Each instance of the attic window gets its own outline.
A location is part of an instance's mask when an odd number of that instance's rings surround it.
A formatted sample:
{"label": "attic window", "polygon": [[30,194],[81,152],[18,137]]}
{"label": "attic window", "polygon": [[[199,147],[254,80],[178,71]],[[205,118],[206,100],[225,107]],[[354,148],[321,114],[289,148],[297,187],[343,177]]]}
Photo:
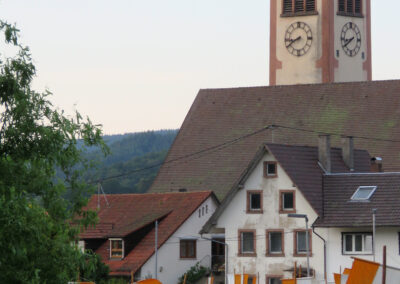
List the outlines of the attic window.
{"label": "attic window", "polygon": [[264,177],[267,178],[272,178],[277,177],[277,163],[274,161],[268,161],[264,162]]}
{"label": "attic window", "polygon": [[365,201],[369,200],[375,191],[377,187],[378,186],[360,186],[356,191],[351,198],[352,201]]}
{"label": "attic window", "polygon": [[124,256],[124,243],[122,239],[110,239],[110,258],[117,259],[122,259]]}

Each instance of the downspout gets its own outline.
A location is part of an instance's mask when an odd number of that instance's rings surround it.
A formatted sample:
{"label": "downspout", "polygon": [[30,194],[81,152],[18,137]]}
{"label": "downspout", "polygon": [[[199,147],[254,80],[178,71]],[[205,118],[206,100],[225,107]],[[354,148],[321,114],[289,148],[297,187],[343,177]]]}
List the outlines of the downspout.
{"label": "downspout", "polygon": [[312,230],[314,234],[322,240],[324,244],[324,278],[326,284],[327,282],[327,265],[326,248],[326,240],[321,236],[317,233],[315,231],[315,227],[313,223],[312,228]]}

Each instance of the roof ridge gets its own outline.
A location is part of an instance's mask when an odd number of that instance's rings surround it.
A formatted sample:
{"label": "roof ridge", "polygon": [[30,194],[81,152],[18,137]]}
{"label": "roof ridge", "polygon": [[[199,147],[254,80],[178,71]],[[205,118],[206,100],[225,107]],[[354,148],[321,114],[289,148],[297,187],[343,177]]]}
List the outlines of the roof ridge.
{"label": "roof ridge", "polygon": [[253,86],[232,87],[218,88],[208,88],[200,89],[200,91],[221,90],[237,90],[244,89],[265,88],[271,89],[278,88],[299,87],[305,87],[321,85],[355,85],[353,84],[364,85],[381,83],[392,82],[400,82],[400,79],[389,79],[385,80],[381,80],[363,81],[341,82],[318,83],[299,84],[285,85],[275,85]]}
{"label": "roof ridge", "polygon": [[[204,190],[202,191],[195,191],[179,192],[173,191],[175,192],[160,192],[142,193],[127,193],[105,194],[107,196],[140,196],[159,195],[168,195],[187,194],[195,194],[208,193],[210,194],[214,191],[208,190]],[[93,194],[93,196],[97,196],[98,194]],[[104,196],[105,195],[101,194],[100,195]]]}
{"label": "roof ridge", "polygon": [[381,176],[389,175],[393,175],[395,176],[400,175],[400,172],[359,172],[355,173],[328,173],[323,175],[326,176],[365,176],[367,175],[376,176],[383,175]]}

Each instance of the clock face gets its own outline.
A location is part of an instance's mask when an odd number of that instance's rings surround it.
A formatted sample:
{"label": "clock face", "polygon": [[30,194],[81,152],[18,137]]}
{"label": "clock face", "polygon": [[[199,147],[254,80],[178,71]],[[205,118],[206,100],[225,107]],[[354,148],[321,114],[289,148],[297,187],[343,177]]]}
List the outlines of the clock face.
{"label": "clock face", "polygon": [[351,22],[348,22],[343,26],[341,34],[341,44],[343,49],[348,56],[353,57],[357,55],[360,50],[361,46],[361,33],[357,25]]}
{"label": "clock face", "polygon": [[307,24],[303,22],[296,22],[291,24],[286,31],[285,36],[285,45],[289,53],[295,56],[302,56],[306,54],[310,48],[313,40],[311,28]]}

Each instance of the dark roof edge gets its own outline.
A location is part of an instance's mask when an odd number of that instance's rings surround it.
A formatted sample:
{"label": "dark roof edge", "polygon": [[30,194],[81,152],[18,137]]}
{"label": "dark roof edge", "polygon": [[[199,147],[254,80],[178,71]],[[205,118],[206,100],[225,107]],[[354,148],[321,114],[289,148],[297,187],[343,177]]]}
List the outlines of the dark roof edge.
{"label": "dark roof edge", "polygon": [[199,233],[201,234],[208,233],[217,220],[232,200],[236,194],[241,188],[241,185],[245,182],[259,162],[263,156],[267,152],[266,145],[267,144],[263,144],[257,152],[252,160],[241,175],[238,180],[232,187],[226,195],[220,205],[210,218],[202,228]]}
{"label": "dark roof edge", "polygon": [[[355,225],[349,226],[348,224],[346,225],[324,225],[322,221],[321,220],[321,224],[314,224],[313,227],[324,228],[357,228],[372,227],[372,224]],[[381,228],[398,228],[399,226],[399,224],[387,225],[383,224],[377,224],[374,226]],[[349,233],[351,233],[350,231]]]}
{"label": "dark roof edge", "polygon": [[373,176],[383,176],[390,175],[399,176],[400,174],[400,172],[355,172],[351,173],[328,173],[323,175],[328,177],[331,176],[360,176],[360,175],[364,176],[368,175]]}

